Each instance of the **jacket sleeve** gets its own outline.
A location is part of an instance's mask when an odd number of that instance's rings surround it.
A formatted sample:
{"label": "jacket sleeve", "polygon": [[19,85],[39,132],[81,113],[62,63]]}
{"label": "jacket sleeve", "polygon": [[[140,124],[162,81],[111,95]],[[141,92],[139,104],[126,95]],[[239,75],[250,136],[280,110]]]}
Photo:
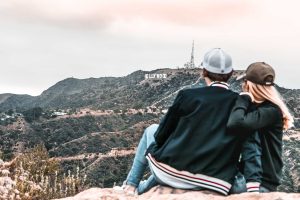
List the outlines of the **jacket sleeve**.
{"label": "jacket sleeve", "polygon": [[249,111],[249,107],[252,105],[250,96],[246,95],[240,95],[237,99],[235,105],[232,110],[229,119],[227,123],[227,127],[231,129],[245,128],[246,129],[251,130],[255,130],[268,126],[272,124],[277,120],[278,116],[278,108],[271,106],[259,106],[255,109],[251,111]]}
{"label": "jacket sleeve", "polygon": [[175,130],[178,123],[179,119],[182,114],[182,109],[181,111],[180,106],[182,102],[183,95],[183,91],[180,91],[177,96],[173,104],[168,110],[168,111],[165,116],[160,123],[160,124],[154,136],[158,147],[163,145],[166,140],[167,140],[171,133]]}

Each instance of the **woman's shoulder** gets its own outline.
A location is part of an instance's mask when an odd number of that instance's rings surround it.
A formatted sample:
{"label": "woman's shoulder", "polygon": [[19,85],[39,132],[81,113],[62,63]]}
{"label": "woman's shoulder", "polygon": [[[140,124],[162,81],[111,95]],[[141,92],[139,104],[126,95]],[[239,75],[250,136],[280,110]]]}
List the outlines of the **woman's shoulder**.
{"label": "woman's shoulder", "polygon": [[265,108],[269,110],[269,112],[273,112],[272,113],[277,115],[281,118],[283,117],[282,114],[280,107],[274,103],[268,100],[265,101],[261,104],[258,106],[261,108]]}
{"label": "woman's shoulder", "polygon": [[260,106],[265,107],[273,107],[277,109],[280,109],[279,106],[272,102],[268,100],[264,101],[264,102],[260,104]]}

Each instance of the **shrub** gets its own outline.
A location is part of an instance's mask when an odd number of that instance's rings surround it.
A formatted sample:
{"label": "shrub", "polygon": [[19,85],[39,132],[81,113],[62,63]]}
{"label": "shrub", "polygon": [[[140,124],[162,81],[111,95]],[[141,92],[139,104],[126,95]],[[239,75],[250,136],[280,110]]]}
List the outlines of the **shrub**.
{"label": "shrub", "polygon": [[26,121],[29,122],[29,123],[34,121],[35,120],[39,119],[39,118],[42,114],[43,111],[42,108],[38,107],[34,107],[36,108],[29,109],[23,112],[22,114],[23,114]]}
{"label": "shrub", "polygon": [[[11,199],[34,200],[45,200],[64,197],[68,196],[72,196],[82,190],[86,180],[85,175],[81,176],[79,168],[78,166],[74,175],[69,169],[67,175],[61,173],[58,161],[54,159],[49,158],[46,148],[42,145],[38,145],[27,152],[15,158],[10,164],[9,169],[3,169],[0,183],[1,184],[0,199]],[[0,163],[0,168],[5,165]]]}

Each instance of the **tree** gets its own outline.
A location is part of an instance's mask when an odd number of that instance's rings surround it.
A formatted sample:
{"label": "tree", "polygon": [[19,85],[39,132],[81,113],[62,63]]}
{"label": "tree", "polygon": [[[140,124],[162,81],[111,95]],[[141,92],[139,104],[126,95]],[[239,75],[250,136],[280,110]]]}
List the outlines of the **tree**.
{"label": "tree", "polygon": [[6,115],[13,116],[11,115],[15,112],[11,109],[10,109],[4,113],[8,114]]}
{"label": "tree", "polygon": [[42,108],[38,107],[34,107],[34,108],[29,109],[23,112],[22,114],[23,114],[26,121],[30,123],[38,119],[39,119],[39,118],[42,114],[43,111]]}

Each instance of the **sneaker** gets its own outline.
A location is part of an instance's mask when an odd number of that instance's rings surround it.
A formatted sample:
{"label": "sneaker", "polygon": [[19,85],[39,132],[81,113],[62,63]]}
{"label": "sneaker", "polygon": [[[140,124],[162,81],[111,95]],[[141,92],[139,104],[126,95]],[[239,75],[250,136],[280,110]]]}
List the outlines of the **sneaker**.
{"label": "sneaker", "polygon": [[123,186],[114,186],[113,189],[115,191],[118,193],[124,193],[124,189],[125,185],[121,185]]}
{"label": "sneaker", "polygon": [[115,191],[118,193],[123,193],[127,195],[133,196],[137,196],[138,195],[137,190],[137,189],[130,185],[123,185],[121,186],[114,186],[113,189]]}

